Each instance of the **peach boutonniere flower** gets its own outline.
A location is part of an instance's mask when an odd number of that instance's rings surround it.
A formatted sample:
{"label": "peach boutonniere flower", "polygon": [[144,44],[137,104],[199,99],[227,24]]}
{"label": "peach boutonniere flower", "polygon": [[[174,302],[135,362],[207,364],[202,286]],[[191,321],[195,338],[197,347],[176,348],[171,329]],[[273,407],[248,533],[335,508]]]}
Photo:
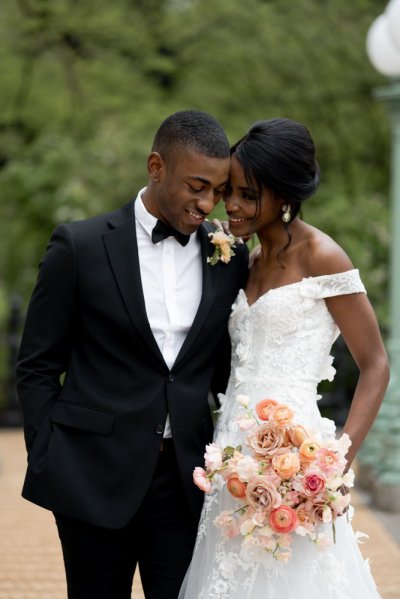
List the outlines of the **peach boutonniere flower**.
{"label": "peach boutonniere flower", "polygon": [[224,232],[222,228],[219,228],[214,232],[209,233],[209,237],[211,242],[215,247],[214,251],[212,256],[208,257],[207,262],[212,266],[216,264],[220,261],[226,264],[230,262],[231,258],[235,255],[234,250],[236,246],[236,238],[232,234],[228,234]]}

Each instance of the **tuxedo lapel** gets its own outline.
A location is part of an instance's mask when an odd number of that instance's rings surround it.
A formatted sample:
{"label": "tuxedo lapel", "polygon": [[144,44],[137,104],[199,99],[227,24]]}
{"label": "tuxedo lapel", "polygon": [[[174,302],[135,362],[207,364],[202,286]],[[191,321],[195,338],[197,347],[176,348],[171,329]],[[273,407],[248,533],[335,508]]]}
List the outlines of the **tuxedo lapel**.
{"label": "tuxedo lapel", "polygon": [[208,234],[211,230],[202,224],[198,230],[197,235],[201,245],[202,269],[202,294],[199,306],[195,318],[191,327],[182,346],[175,362],[174,367],[178,366],[184,357],[200,331],[204,322],[208,315],[215,297],[220,270],[217,266],[211,266],[206,260],[212,255],[214,248],[209,239]]}
{"label": "tuxedo lapel", "polygon": [[156,356],[160,360],[165,364],[164,360],[149,324],[146,311],[142,285],[140,271],[133,203],[131,202],[119,211],[113,214],[109,222],[111,230],[103,234],[104,242],[110,265],[130,319],[134,327]]}

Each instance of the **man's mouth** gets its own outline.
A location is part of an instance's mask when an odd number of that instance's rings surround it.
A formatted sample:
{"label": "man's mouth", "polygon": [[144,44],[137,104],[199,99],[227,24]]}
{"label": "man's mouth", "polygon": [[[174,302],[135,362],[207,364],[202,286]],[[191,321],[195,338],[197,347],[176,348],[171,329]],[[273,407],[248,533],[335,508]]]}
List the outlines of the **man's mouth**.
{"label": "man's mouth", "polygon": [[196,220],[200,222],[204,220],[205,219],[205,215],[202,215],[189,209],[188,210],[189,215],[193,217]]}

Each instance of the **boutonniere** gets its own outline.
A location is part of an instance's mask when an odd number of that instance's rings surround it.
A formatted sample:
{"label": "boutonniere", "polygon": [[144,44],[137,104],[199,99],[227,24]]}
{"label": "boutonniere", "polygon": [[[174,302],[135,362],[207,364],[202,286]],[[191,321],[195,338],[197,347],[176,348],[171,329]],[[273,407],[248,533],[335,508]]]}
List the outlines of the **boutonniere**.
{"label": "boutonniere", "polygon": [[215,247],[214,251],[212,256],[208,257],[207,262],[212,266],[216,264],[220,261],[226,264],[230,262],[231,258],[235,255],[234,249],[236,246],[236,238],[232,234],[228,234],[224,232],[222,228],[219,228],[214,232],[209,233],[209,237],[211,242]]}

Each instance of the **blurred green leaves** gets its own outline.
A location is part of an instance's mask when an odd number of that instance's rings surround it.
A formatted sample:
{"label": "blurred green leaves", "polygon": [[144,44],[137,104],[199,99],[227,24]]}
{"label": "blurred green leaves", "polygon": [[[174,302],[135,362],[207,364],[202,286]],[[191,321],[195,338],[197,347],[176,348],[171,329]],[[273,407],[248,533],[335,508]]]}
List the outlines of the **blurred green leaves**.
{"label": "blurred green leaves", "polygon": [[320,192],[304,208],[304,219],[332,235],[348,252],[359,268],[383,324],[386,320],[389,207],[388,197],[389,127],[385,107],[371,99],[371,89],[383,81],[369,63],[365,53],[365,38],[369,25],[383,9],[379,0],[229,0],[30,0],[3,0],[0,24],[0,270],[0,297],[19,291],[27,300],[49,235],[58,222],[85,217],[123,204],[146,183],[146,159],[156,127],[172,111],[194,107],[214,114],[225,127],[232,143],[238,139],[253,121],[278,115],[300,120],[308,126],[316,142],[323,175]]}

